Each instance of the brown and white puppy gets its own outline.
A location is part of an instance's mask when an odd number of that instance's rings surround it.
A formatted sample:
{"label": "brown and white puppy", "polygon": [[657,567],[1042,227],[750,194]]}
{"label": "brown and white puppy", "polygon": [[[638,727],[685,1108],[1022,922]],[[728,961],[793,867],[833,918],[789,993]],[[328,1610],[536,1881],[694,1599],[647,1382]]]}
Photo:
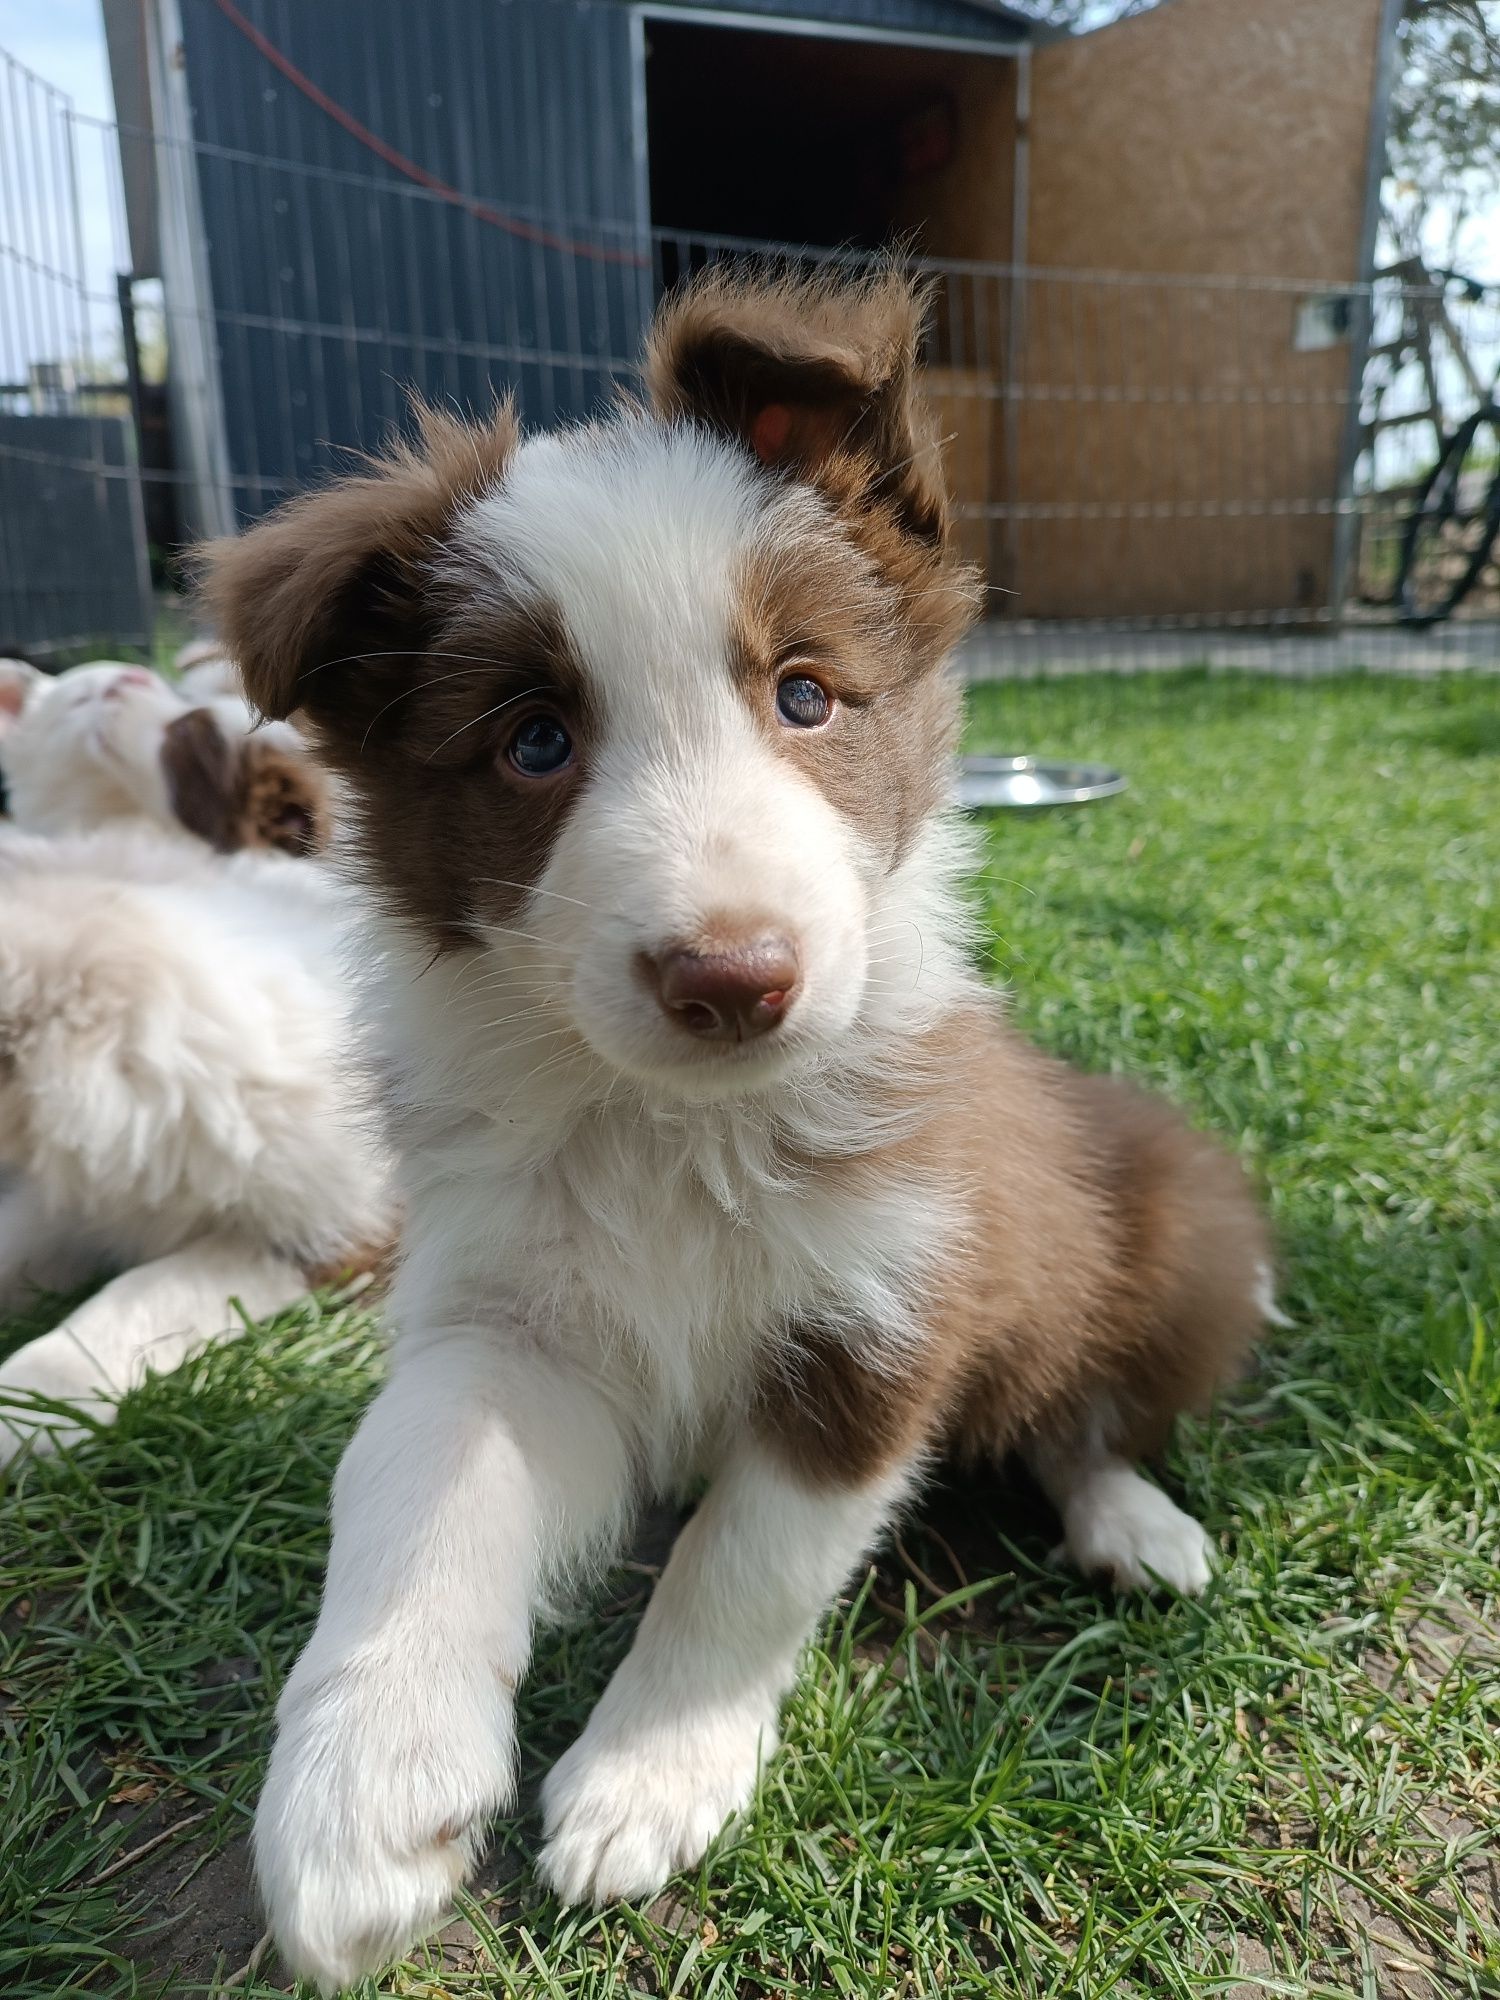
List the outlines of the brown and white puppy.
{"label": "brown and white puppy", "polygon": [[807,1631],[942,1450],[1024,1454],[1057,1504],[1076,1560],[1125,1584],[1200,1589],[1209,1575],[1204,1531],[1131,1467],[1236,1370],[1267,1305],[1267,1239],[1236,1166],[1164,1107],[1113,1081],[1077,1076],[1015,1035],[969,964],[962,880],[969,850],[947,797],[960,702],[942,663],[976,609],[976,582],[955,554],[938,453],[915,380],[920,301],[901,277],[780,283],[712,274],[665,307],[648,349],[649,406],[557,435],[522,438],[508,409],[477,430],[428,412],[420,440],[371,472],[295,502],[216,555],[209,595],[252,698],[273,717],[302,710],[353,793],[363,862],[378,900],[408,1202],[393,1371],[340,1468],[323,1614],[285,1690],[255,1844],[274,1928],[293,1966],[332,1987],[373,1967],[440,1912],[514,1788],[513,1702],[537,1615],[616,1545],[642,1495],[710,1475],[625,1663],[546,1786],[545,1879],[567,1900],[647,1895],[748,1802]]}

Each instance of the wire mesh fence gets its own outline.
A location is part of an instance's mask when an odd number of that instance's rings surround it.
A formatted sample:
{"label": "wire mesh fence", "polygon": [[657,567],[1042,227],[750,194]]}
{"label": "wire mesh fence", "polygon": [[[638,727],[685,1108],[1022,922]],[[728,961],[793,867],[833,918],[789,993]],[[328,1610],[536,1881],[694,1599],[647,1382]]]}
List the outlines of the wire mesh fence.
{"label": "wire mesh fence", "polygon": [[[228,143],[89,120],[9,57],[0,57],[0,641],[42,650],[149,639],[148,552],[161,584],[170,552],[204,528],[232,526],[372,447],[406,420],[409,394],[477,409],[509,392],[533,425],[586,416],[635,379],[640,336],[655,299],[693,270],[724,257],[858,263],[866,253],[632,226],[585,213],[493,203],[419,168],[411,136],[361,169]],[[973,672],[1138,666],[1205,659],[1306,671],[1353,662],[1404,667],[1500,660],[1500,571],[1485,565],[1442,627],[1401,625],[1397,585],[1410,524],[1445,441],[1493,392],[1500,365],[1500,293],[1406,267],[1367,284],[1070,269],[912,257],[933,290],[924,383],[940,422],[964,549],[989,579],[991,616],[968,657]],[[201,234],[195,282],[131,283],[121,147],[128,159],[150,155],[159,185],[190,185]],[[1461,488],[1482,509],[1491,476],[1480,445]]]}

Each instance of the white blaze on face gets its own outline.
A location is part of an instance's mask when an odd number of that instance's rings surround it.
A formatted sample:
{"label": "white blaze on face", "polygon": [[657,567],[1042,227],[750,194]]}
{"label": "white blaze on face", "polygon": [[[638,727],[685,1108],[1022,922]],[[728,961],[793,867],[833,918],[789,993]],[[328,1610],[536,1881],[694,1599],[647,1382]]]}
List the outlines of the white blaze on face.
{"label": "white blaze on face", "polygon": [[[526,442],[511,464],[502,490],[474,506],[458,541],[471,580],[487,571],[510,590],[530,588],[560,612],[585,677],[590,714],[582,790],[552,852],[524,924],[567,964],[575,1024],[602,1055],[630,1070],[707,1077],[750,1061],[758,1072],[834,1039],[855,1019],[866,978],[867,859],[856,831],[776,747],[771,689],[741,691],[731,667],[736,589],[749,557],[822,511],[810,493],[773,486],[746,455],[698,431],[629,424]],[[639,972],[640,960],[733,928],[781,933],[793,942],[801,965],[797,991],[781,1027],[753,1049],[702,1047],[671,1025]],[[751,712],[759,692],[767,714]]]}

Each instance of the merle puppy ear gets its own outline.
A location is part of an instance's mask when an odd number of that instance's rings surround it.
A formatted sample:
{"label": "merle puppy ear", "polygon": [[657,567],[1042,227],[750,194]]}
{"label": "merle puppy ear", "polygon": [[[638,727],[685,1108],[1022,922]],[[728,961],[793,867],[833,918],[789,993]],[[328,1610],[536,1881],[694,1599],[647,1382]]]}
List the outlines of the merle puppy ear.
{"label": "merle puppy ear", "polygon": [[169,802],[175,816],[186,829],[221,853],[233,852],[242,844],[238,832],[241,773],[240,759],[211,710],[197,707],[173,719],[164,730],[160,757]]}
{"label": "merle puppy ear", "polygon": [[507,402],[479,427],[424,405],[416,405],[418,436],[372,461],[368,470],[292,500],[241,535],[212,545],[205,553],[201,587],[212,623],[239,668],[249,700],[267,717],[281,718],[303,708],[319,720],[358,732],[379,711],[399,662],[424,648],[430,619],[424,564],[462,506],[498,483],[518,437],[514,411]]}
{"label": "merle puppy ear", "polygon": [[852,461],[861,462],[866,501],[886,504],[904,531],[934,545],[946,541],[950,514],[935,429],[917,388],[917,357],[928,292],[892,265],[858,278],[836,271],[807,276],[770,276],[716,265],[690,283],[664,304],[649,335],[645,375],[653,409],[666,418],[688,418],[742,441],[763,463],[819,483],[837,472],[840,490],[847,490]]}

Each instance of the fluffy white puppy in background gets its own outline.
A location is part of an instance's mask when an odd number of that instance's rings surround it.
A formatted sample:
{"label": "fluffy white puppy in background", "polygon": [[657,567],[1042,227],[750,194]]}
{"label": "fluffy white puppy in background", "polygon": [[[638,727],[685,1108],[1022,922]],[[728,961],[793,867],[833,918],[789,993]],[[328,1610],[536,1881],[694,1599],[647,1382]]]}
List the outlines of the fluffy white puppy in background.
{"label": "fluffy white puppy in background", "polygon": [[129,823],[178,836],[193,834],[225,853],[248,847],[278,847],[295,854],[311,853],[326,842],[330,812],[327,782],[295,729],[285,724],[258,725],[242,695],[186,696],[149,669],[114,661],[92,662],[51,677],[25,662],[0,659],[0,768],[12,823],[30,833],[58,835]]}
{"label": "fluffy white puppy in background", "polygon": [[241,1323],[231,1301],[256,1318],[284,1307],[317,1282],[372,1266],[388,1246],[394,1221],[386,1165],[355,1036],[342,950],[347,893],[328,869],[304,858],[327,841],[327,786],[295,732],[251,732],[248,709],[231,699],[196,709],[147,670],[103,662],[52,678],[0,662],[0,762],[14,816],[0,837],[0,1314],[21,1305],[34,1288],[67,1289],[106,1269],[118,1273],[82,1307],[0,1365],[0,1463],[26,1442],[63,1441],[88,1427],[35,1399],[81,1407],[93,1422],[109,1420],[116,1397]]}

